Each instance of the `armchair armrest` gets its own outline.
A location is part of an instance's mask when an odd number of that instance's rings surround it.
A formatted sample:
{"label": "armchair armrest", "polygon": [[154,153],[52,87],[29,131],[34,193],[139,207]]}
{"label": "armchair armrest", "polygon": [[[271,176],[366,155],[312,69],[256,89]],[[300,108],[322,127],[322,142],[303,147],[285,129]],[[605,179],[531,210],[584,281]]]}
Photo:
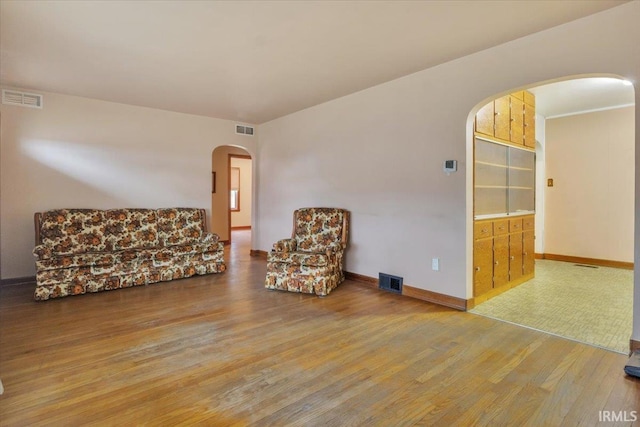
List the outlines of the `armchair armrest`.
{"label": "armchair armrest", "polygon": [[331,242],[328,246],[327,244],[326,252],[329,256],[333,254],[341,253],[343,251],[344,247],[341,242]]}
{"label": "armchair armrest", "polygon": [[54,249],[49,246],[42,244],[36,246],[33,250],[33,254],[38,260],[49,259],[53,257],[53,250]]}
{"label": "armchair armrest", "polygon": [[282,239],[273,244],[273,251],[278,252],[288,252],[295,251],[297,247],[296,241],[293,239]]}

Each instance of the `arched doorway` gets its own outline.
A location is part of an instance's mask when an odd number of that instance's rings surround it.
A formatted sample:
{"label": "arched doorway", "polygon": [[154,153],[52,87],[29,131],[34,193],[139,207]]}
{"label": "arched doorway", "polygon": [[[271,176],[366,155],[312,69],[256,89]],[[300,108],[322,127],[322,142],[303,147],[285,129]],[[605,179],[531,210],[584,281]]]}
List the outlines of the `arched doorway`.
{"label": "arched doorway", "polygon": [[[634,178],[635,113],[633,87],[619,78],[583,77],[543,84],[527,89],[536,95],[536,107],[549,94],[559,98],[551,101],[560,104],[567,104],[578,99],[583,105],[550,106],[540,115],[536,133],[536,213],[535,226],[536,278],[480,305],[470,311],[617,351],[627,352],[632,323],[633,273],[620,267],[633,268],[634,191],[630,183]],[[622,97],[606,94],[606,90],[624,93]],[[580,91],[594,91],[589,95]],[[475,176],[472,167],[469,176]]]}
{"label": "arched doorway", "polygon": [[235,146],[224,145],[215,148],[212,153],[212,158],[211,231],[219,235],[221,240],[226,244],[231,244],[234,225],[236,230],[251,230],[252,207],[254,198],[253,189],[253,166],[251,154],[245,149]]}

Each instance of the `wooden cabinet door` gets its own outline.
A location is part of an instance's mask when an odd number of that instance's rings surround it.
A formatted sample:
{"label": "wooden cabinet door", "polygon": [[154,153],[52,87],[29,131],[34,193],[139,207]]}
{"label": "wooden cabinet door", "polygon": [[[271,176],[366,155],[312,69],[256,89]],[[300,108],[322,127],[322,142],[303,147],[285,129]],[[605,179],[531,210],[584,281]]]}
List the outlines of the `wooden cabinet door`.
{"label": "wooden cabinet door", "polygon": [[509,235],[494,236],[493,251],[493,288],[504,286],[509,280]]}
{"label": "wooden cabinet door", "polygon": [[494,135],[494,102],[492,101],[480,109],[476,115],[476,119],[475,128],[477,132],[492,136]]}
{"label": "wooden cabinet door", "polygon": [[528,105],[525,102],[524,107],[524,117],[523,130],[524,146],[531,148],[535,148],[535,107]]}
{"label": "wooden cabinet door", "polygon": [[510,141],[514,143],[519,145],[523,145],[523,133],[524,111],[524,105],[523,101],[512,96],[510,98]]}
{"label": "wooden cabinet door", "polygon": [[527,230],[522,233],[523,235],[523,274],[528,275],[533,274],[534,270],[535,258],[535,254],[534,231],[532,230]]}
{"label": "wooden cabinet door", "polygon": [[528,91],[524,91],[523,94],[523,99],[525,103],[526,104],[530,106],[535,108],[535,95],[532,93]]}
{"label": "wooden cabinet door", "polygon": [[509,280],[512,281],[519,279],[523,274],[523,233],[515,233],[509,235]]}
{"label": "wooden cabinet door", "polygon": [[473,257],[474,261],[474,276],[473,280],[474,286],[474,296],[479,296],[484,294],[491,290],[493,286],[493,238],[474,240],[474,253]]}
{"label": "wooden cabinet door", "polygon": [[508,95],[494,100],[494,123],[495,125],[494,136],[501,139],[508,141],[510,140],[510,98]]}

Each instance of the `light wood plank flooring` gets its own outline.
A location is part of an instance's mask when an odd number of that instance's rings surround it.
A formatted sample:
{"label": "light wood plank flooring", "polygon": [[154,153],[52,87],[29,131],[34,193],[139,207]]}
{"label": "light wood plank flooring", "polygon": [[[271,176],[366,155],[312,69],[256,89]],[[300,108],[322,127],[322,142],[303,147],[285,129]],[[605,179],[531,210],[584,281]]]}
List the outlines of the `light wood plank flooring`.
{"label": "light wood plank flooring", "polygon": [[5,426],[119,426],[142,425],[330,426],[605,425],[640,425],[640,422],[599,423],[599,411],[640,411],[640,381],[624,376],[626,356],[495,320],[380,291],[348,280],[326,298],[264,290],[265,261],[248,257],[248,246],[235,236],[227,273],[146,286],[34,303],[30,284],[0,287],[0,374],[5,390],[0,399],[0,425]]}

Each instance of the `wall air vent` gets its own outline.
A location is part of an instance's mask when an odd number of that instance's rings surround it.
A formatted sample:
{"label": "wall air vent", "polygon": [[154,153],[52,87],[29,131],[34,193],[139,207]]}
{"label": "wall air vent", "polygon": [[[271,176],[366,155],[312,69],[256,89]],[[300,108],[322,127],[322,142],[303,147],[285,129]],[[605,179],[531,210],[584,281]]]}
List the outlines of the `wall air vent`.
{"label": "wall air vent", "polygon": [[402,294],[403,277],[399,277],[383,273],[379,273],[379,289],[385,290],[391,292]]}
{"label": "wall air vent", "polygon": [[255,135],[254,134],[254,128],[249,126],[243,125],[236,125],[236,133],[239,134],[251,136]]}
{"label": "wall air vent", "polygon": [[43,96],[39,94],[28,93],[19,91],[2,89],[2,102],[3,104],[27,107],[34,108],[43,108]]}

